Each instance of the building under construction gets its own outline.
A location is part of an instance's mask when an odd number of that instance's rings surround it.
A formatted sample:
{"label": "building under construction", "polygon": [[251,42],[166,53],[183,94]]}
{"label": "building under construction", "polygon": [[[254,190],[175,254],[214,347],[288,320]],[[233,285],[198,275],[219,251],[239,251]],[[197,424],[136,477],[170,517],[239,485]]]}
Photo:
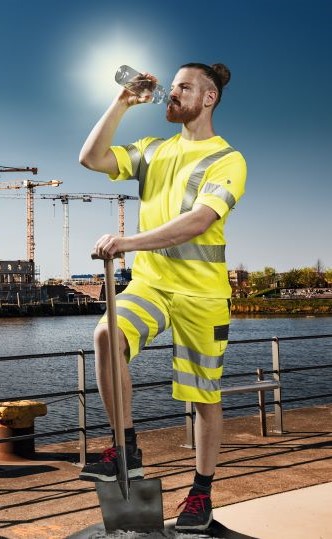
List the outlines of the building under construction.
{"label": "building under construction", "polygon": [[[26,190],[25,195],[17,194],[6,196],[0,194],[0,198],[19,198],[23,196],[26,200],[26,260],[0,260],[0,316],[74,314],[94,313],[105,310],[105,287],[103,279],[94,279],[78,283],[76,279],[70,279],[69,260],[69,201],[80,200],[84,202],[91,202],[96,199],[117,200],[118,204],[118,217],[119,235],[124,236],[124,204],[126,200],[138,200],[138,197],[118,194],[88,193],[35,194],[35,188],[50,186],[57,187],[64,182],[60,180],[37,181],[27,180],[11,180],[7,182],[0,182],[0,190]],[[35,198],[61,201],[63,208],[63,274],[62,279],[52,282],[41,284],[35,267],[35,233],[34,202]],[[118,292],[122,291],[131,277],[126,267],[124,256],[118,260],[120,266],[116,279],[116,286]],[[0,173],[29,173],[37,176],[39,170],[35,167],[16,167],[0,165]]]}
{"label": "building under construction", "polygon": [[[85,193],[35,194],[35,188],[48,186],[57,187],[64,182],[60,180],[39,181],[25,180],[15,180],[7,182],[0,182],[0,190],[17,190],[24,189],[27,194],[0,195],[3,198],[19,198],[23,196],[26,200],[26,245],[27,253],[25,261],[19,260],[12,261],[6,260],[0,261],[0,302],[10,304],[23,305],[43,301],[50,299],[64,302],[68,298],[81,299],[81,295],[90,300],[102,300],[101,283],[81,283],[81,289],[77,290],[78,284],[70,280],[69,261],[69,201],[80,200],[84,202],[91,202],[96,199],[117,200],[118,204],[118,217],[119,235],[124,236],[124,204],[126,200],[138,200],[137,197],[127,195],[95,193]],[[62,283],[58,281],[56,288],[49,283],[43,287],[39,282],[39,277],[36,273],[35,261],[34,204],[35,198],[61,201],[63,208],[63,268]],[[0,166],[0,173],[7,172],[29,172],[35,175],[39,172],[36,167],[14,167]],[[127,272],[124,257],[119,259],[120,271],[118,286],[122,285]],[[84,291],[84,289],[89,286],[89,292]],[[92,287],[94,292],[90,293]]]}
{"label": "building under construction", "polygon": [[22,303],[33,303],[41,300],[41,292],[40,285],[36,283],[35,268],[34,260],[25,261],[27,260],[0,260],[0,302],[5,303],[15,303],[19,305]]}

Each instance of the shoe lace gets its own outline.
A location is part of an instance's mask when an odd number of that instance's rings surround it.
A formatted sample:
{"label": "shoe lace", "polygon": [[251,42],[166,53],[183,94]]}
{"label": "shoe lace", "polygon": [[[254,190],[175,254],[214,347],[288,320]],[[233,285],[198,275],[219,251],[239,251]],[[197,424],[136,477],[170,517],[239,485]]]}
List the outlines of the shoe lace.
{"label": "shoe lace", "polygon": [[101,456],[101,462],[110,462],[117,458],[116,448],[115,447],[111,447],[104,450]]}
{"label": "shoe lace", "polygon": [[185,498],[183,502],[178,505],[178,508],[185,504],[184,512],[197,514],[201,510],[205,511],[203,510],[205,509],[204,504],[204,500],[210,497],[208,496],[210,495],[202,494],[199,494],[195,495],[190,495],[186,498]]}

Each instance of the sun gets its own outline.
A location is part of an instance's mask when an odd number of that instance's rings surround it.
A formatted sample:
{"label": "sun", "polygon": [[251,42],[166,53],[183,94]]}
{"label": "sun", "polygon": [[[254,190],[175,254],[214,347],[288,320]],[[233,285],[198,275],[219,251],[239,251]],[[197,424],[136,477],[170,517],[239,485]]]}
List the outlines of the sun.
{"label": "sun", "polygon": [[[156,63],[151,52],[147,46],[128,43],[128,39],[126,39],[126,33],[120,31],[116,32],[112,32],[112,36],[103,37],[95,40],[95,42],[86,44],[86,49],[75,55],[75,59],[70,69],[70,77],[74,83],[77,91],[87,100],[92,103],[99,105],[104,105],[110,102],[110,98],[114,97],[119,88],[114,79],[115,73],[119,66],[126,64],[139,71],[148,71],[155,72]],[[153,54],[156,55],[155,49]]]}

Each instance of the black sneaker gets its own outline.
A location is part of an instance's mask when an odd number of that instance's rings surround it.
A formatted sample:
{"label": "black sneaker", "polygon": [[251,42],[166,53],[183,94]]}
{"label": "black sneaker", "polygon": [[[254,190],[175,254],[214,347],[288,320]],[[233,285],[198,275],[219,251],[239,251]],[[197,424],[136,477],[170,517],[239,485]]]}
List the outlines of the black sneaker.
{"label": "black sneaker", "polygon": [[185,504],[185,507],[179,516],[176,523],[175,528],[177,530],[206,530],[209,526],[213,519],[212,506],[211,499],[209,494],[200,493],[194,494],[191,489],[188,496],[178,507],[178,508]]}
{"label": "black sneaker", "polygon": [[[100,461],[96,463],[87,464],[83,467],[78,479],[97,482],[102,481],[109,482],[117,480],[118,467],[117,466],[117,455],[116,448],[112,447],[113,448],[107,448],[102,454]],[[128,479],[140,479],[144,477],[144,474],[142,464],[142,451],[137,448],[134,451],[129,445],[126,449],[126,456],[128,471]]]}

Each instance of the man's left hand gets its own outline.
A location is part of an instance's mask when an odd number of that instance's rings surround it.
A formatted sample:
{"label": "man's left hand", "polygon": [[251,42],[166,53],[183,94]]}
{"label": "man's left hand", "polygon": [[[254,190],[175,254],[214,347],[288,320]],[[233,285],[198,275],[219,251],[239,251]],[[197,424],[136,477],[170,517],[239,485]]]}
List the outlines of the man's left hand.
{"label": "man's left hand", "polygon": [[104,258],[115,258],[121,256],[124,250],[124,238],[120,236],[114,236],[110,234],[106,234],[99,238],[96,243],[94,250],[99,257]]}

